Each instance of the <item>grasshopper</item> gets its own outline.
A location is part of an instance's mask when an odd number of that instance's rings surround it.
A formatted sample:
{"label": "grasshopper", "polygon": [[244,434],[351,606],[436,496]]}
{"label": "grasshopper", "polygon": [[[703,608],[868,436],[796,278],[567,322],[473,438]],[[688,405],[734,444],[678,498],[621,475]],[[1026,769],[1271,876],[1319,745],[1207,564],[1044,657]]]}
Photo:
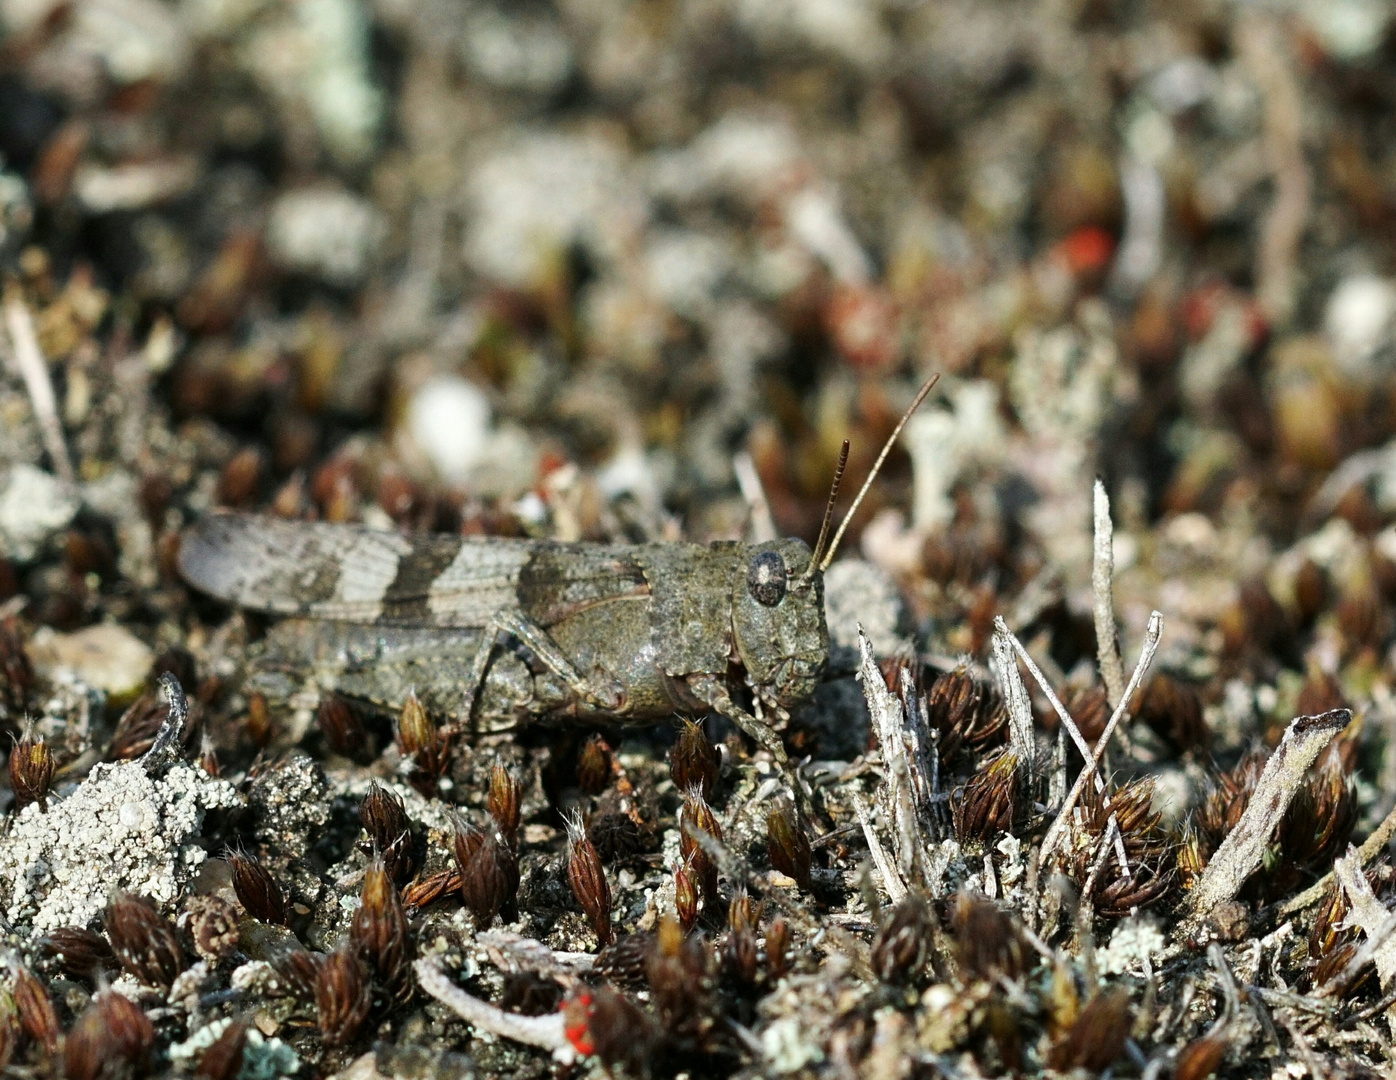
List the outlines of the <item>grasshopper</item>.
{"label": "grasshopper", "polygon": [[292,521],[245,514],[209,514],[183,536],[177,564],[186,582],[205,593],[247,609],[285,617],[268,631],[251,684],[275,699],[290,699],[307,676],[319,687],[393,711],[413,692],[432,713],[460,716],[462,726],[477,731],[505,731],[528,719],[649,723],[680,713],[719,713],[733,722],[784,765],[787,756],[768,716],[782,719],[811,697],[827,666],[829,645],[823,602],[823,576],[853,515],[906,422],[937,381],[932,375],[895,428],[831,542],[826,543],[849,445],[845,442],[815,548],[795,538],[751,545],[734,542],[603,544],[432,535],[413,536],[346,525]]}

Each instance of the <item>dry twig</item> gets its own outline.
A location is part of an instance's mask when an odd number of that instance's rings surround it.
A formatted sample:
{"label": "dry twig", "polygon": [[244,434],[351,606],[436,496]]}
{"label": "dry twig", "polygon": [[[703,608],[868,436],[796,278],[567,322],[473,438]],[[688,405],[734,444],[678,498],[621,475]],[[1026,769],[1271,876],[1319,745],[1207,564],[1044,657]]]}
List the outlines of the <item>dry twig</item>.
{"label": "dry twig", "polygon": [[9,288],[3,302],[5,324],[11,347],[10,351],[24,380],[45,447],[55,471],[65,483],[72,484],[75,477],[58,414],[56,400],[47,365],[43,357],[30,311],[16,289]]}

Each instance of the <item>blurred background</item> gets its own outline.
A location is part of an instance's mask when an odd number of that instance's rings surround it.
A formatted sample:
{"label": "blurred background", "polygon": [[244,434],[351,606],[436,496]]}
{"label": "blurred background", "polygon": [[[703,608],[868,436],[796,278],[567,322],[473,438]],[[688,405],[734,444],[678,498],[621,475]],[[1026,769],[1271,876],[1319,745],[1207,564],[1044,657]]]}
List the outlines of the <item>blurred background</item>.
{"label": "blurred background", "polygon": [[[1212,685],[1281,612],[1291,626],[1337,625],[1286,659],[1297,679],[1310,659],[1332,674],[1359,659],[1374,676],[1384,648],[1382,589],[1396,585],[1396,380],[1396,300],[1391,239],[1396,217],[1396,39],[1381,0],[1150,3],[1131,0],[538,0],[0,0],[0,247],[9,316],[31,323],[84,506],[111,515],[90,528],[55,480],[54,449],[16,362],[0,381],[0,536],[7,561],[0,596],[27,593],[30,618],[69,630],[97,616],[93,579],[167,584],[177,526],[212,504],[431,529],[633,539],[815,533],[841,440],[853,440],[849,477],[859,481],[917,385],[933,370],[944,374],[853,526],[850,544],[899,585],[915,625],[944,653],[981,648],[995,611],[1050,630],[1062,670],[1093,653],[1088,624],[1090,482],[1103,475],[1115,506],[1121,613],[1130,637],[1155,605],[1169,611],[1168,663]],[[64,568],[32,566],[63,544]]]}

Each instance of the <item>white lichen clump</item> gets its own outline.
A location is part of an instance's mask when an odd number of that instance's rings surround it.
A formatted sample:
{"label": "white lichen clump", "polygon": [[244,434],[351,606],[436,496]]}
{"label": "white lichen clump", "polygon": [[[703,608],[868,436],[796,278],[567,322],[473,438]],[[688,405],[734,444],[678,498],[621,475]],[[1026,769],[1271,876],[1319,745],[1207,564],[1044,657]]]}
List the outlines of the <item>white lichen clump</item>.
{"label": "white lichen clump", "polygon": [[69,796],[46,807],[31,803],[18,815],[9,834],[0,841],[0,888],[9,922],[41,934],[65,926],[83,926],[104,909],[114,889],[124,889],[147,897],[163,908],[171,905],[207,853],[192,840],[198,835],[207,809],[236,806],[241,799],[231,785],[182,762],[174,765],[158,778],[150,776],[139,762],[99,764]]}

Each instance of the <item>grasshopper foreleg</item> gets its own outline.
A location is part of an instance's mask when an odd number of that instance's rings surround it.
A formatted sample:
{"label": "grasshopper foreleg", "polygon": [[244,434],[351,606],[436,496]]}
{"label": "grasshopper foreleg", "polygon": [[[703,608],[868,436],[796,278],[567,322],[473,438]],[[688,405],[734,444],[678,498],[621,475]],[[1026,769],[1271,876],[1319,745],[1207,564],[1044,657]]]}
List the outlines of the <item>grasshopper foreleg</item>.
{"label": "grasshopper foreleg", "polygon": [[501,634],[508,634],[521,643],[546,669],[563,682],[578,699],[608,712],[618,711],[624,704],[624,692],[619,683],[602,675],[589,678],[581,674],[545,631],[519,613],[506,611],[496,614],[486,629],[473,659],[465,691],[464,716],[467,721],[472,717],[493,655]]}

